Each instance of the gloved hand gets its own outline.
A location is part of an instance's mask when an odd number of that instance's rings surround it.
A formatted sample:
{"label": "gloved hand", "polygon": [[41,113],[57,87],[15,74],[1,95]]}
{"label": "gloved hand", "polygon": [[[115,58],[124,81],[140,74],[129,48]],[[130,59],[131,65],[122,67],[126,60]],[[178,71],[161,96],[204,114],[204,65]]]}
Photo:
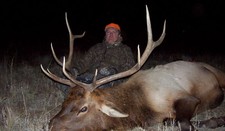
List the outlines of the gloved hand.
{"label": "gloved hand", "polygon": [[107,76],[115,74],[117,72],[115,68],[105,67],[103,68],[101,68],[99,72],[101,75]]}
{"label": "gloved hand", "polygon": [[89,73],[85,73],[80,75],[76,78],[79,82],[80,81],[88,84],[91,83],[93,80],[94,74]]}
{"label": "gloved hand", "polygon": [[74,68],[72,68],[71,71],[72,75],[77,76],[79,73],[78,69]]}

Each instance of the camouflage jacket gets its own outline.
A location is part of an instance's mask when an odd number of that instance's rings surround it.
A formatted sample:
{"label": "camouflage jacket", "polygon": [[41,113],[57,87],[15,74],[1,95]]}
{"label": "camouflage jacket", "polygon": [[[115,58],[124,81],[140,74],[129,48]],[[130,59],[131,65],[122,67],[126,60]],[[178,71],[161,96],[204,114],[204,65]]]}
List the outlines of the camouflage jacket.
{"label": "camouflage jacket", "polygon": [[116,69],[117,72],[121,72],[130,69],[133,65],[134,67],[135,62],[133,54],[130,47],[122,43],[114,45],[110,45],[103,42],[104,43],[99,43],[90,48],[85,54],[84,57],[76,62],[74,67],[78,70],[79,74],[88,72],[90,73],[94,73],[96,69],[100,70],[102,68],[107,67]]}

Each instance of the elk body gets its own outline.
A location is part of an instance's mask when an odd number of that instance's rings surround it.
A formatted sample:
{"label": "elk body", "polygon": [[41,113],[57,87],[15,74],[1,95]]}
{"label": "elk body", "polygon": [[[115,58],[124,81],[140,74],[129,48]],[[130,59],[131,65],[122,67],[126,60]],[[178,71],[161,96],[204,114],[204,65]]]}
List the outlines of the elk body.
{"label": "elk body", "polygon": [[[49,126],[51,131],[64,131],[87,130],[108,130],[112,129],[121,130],[129,129],[138,126],[145,128],[159,122],[162,122],[168,119],[173,119],[179,122],[182,130],[195,130],[190,121],[193,116],[206,110],[214,108],[221,104],[224,98],[223,90],[225,89],[225,74],[221,71],[205,63],[177,61],[163,65],[159,65],[153,68],[145,70],[140,70],[141,66],[143,65],[154,48],[161,44],[165,35],[165,23],[161,37],[156,41],[152,41],[152,34],[150,20],[147,7],[146,8],[148,39],[147,46],[141,58],[138,49],[138,62],[134,67],[127,71],[123,72],[97,80],[94,78],[93,83],[89,84],[82,83],[77,80],[66,71],[68,67],[64,57],[63,63],[57,60],[59,64],[63,66],[63,72],[68,79],[63,79],[53,74],[48,70],[46,70],[41,66],[44,73],[57,82],[71,86],[70,93],[63,103],[61,111],[56,116],[51,119]],[[125,77],[130,76],[129,79],[122,83],[109,88],[96,88],[99,86],[108,82]],[[52,47],[52,49],[55,60],[57,58]],[[70,45],[73,45],[73,40],[70,40]],[[70,30],[70,36],[73,36],[71,32]],[[95,75],[97,75],[97,70]]]}

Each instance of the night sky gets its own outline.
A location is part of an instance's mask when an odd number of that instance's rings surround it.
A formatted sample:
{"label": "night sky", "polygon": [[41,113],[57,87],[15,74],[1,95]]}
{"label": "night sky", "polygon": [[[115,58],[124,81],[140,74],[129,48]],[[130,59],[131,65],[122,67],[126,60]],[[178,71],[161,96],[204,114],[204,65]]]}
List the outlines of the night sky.
{"label": "night sky", "polygon": [[166,37],[163,43],[157,50],[161,51],[174,52],[178,51],[183,52],[199,52],[218,53],[225,54],[224,48],[223,47],[225,43],[225,16],[223,0],[132,0],[109,0],[105,1],[89,0],[62,0],[47,1],[33,0],[9,0],[1,4],[1,18],[2,26],[1,30],[2,38],[1,49],[7,56],[7,52],[15,52],[27,55],[31,53],[33,54],[50,53],[50,43],[52,42],[56,50],[63,52],[63,50],[68,50],[68,42],[69,38],[65,22],[65,12],[68,12],[68,19],[72,30],[74,34],[80,34],[86,31],[85,37],[75,41],[75,47],[80,50],[86,50],[91,46],[102,41],[104,34],[104,29],[105,25],[111,22],[117,23],[121,26],[124,39],[124,43],[132,47],[136,51],[136,47],[139,43],[141,47],[145,47],[147,38],[146,27],[145,5],[147,4],[149,9],[151,18],[154,38],[156,40],[160,36],[162,29],[164,20],[167,19]]}

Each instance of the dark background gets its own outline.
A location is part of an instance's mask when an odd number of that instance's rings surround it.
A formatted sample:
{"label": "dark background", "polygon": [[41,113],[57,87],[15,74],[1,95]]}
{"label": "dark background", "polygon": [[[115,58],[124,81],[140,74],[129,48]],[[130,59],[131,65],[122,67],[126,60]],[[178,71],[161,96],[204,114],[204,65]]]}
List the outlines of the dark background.
{"label": "dark background", "polygon": [[105,1],[89,0],[56,0],[52,1],[30,0],[9,0],[1,3],[1,20],[2,24],[1,33],[1,52],[4,55],[12,54],[17,55],[24,55],[25,58],[37,54],[51,54],[50,49],[50,43],[52,42],[57,52],[63,53],[68,50],[68,33],[65,22],[65,12],[68,12],[68,19],[72,30],[74,34],[80,34],[86,31],[86,34],[84,38],[75,41],[75,48],[81,51],[85,51],[91,46],[102,41],[104,34],[104,29],[105,25],[111,22],[117,23],[121,26],[124,39],[124,43],[132,47],[133,50],[136,50],[137,45],[140,44],[141,48],[145,47],[147,39],[145,5],[148,5],[151,17],[154,39],[155,41],[160,36],[162,29],[164,20],[167,19],[166,37],[162,45],[155,50],[161,52],[167,52],[171,53],[178,52],[192,54],[204,53],[215,54],[225,54],[224,48],[225,38],[225,29],[224,18],[225,14],[224,9],[225,8],[222,0],[132,0],[109,0]]}

